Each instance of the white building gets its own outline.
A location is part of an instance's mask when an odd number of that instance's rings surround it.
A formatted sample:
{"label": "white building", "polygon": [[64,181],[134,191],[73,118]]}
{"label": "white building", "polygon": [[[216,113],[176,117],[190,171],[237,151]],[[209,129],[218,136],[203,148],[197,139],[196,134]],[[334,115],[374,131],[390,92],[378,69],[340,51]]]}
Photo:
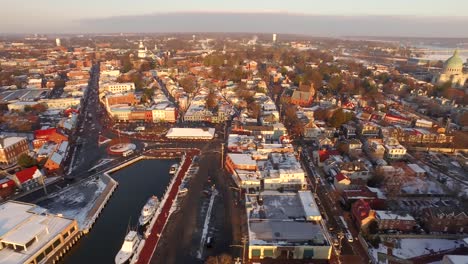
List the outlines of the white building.
{"label": "white building", "polygon": [[129,120],[130,119],[130,115],[132,111],[132,107],[131,107],[127,105],[115,105],[111,107],[109,107],[108,111],[110,116],[116,120],[119,121],[125,122]]}
{"label": "white building", "polygon": [[103,84],[101,87],[101,91],[108,91],[112,93],[123,93],[136,90],[135,89],[135,84],[133,83],[106,83],[108,84]]}
{"label": "white building", "polygon": [[68,108],[75,107],[79,106],[80,104],[81,99],[79,98],[59,98],[55,99],[42,99],[37,102],[42,103],[46,105],[48,109],[55,110],[63,110]]}
{"label": "white building", "polygon": [[457,88],[463,88],[468,78],[468,73],[463,72],[463,59],[459,55],[459,50],[457,49],[454,53],[452,57],[451,57],[444,63],[443,70],[440,74],[434,76],[432,82],[435,84],[441,85],[447,82],[451,83],[452,87]]}
{"label": "white building", "polygon": [[31,102],[20,101],[12,103],[11,103],[7,105],[9,111],[20,111],[20,112],[24,111],[25,107],[27,106],[31,107],[36,105],[39,103],[35,102]]}
{"label": "white building", "polygon": [[209,140],[214,138],[215,130],[215,128],[172,128],[167,132],[166,137],[169,139],[186,139],[205,140]]}
{"label": "white building", "polygon": [[405,147],[400,144],[386,144],[384,145],[385,149],[385,157],[389,159],[401,159],[405,157],[407,151]]}
{"label": "white building", "polygon": [[161,122],[168,122],[172,123],[176,122],[177,116],[176,112],[176,108],[172,106],[168,106],[165,104],[160,104],[151,108],[152,114],[152,118],[154,123]]}
{"label": "white building", "polygon": [[38,206],[14,201],[8,201],[0,206],[0,263],[5,264],[18,264],[22,263],[35,264],[52,263],[52,258],[59,254],[61,255],[75,243],[79,234],[78,228],[76,220],[69,219],[59,216],[48,214],[47,210]]}
{"label": "white building", "polygon": [[140,41],[139,45],[138,54],[138,58],[143,59],[147,57],[147,48],[144,46],[142,41]]}
{"label": "white building", "polygon": [[249,236],[248,245],[248,258],[254,262],[255,260],[268,258],[277,259],[282,259],[284,264],[288,262],[286,259],[320,259],[325,260],[331,258],[331,246],[324,233],[321,223],[322,218],[318,208],[310,191],[304,192],[286,192],[282,193],[274,191],[268,191],[253,195],[246,195],[246,207],[248,223],[248,232]]}

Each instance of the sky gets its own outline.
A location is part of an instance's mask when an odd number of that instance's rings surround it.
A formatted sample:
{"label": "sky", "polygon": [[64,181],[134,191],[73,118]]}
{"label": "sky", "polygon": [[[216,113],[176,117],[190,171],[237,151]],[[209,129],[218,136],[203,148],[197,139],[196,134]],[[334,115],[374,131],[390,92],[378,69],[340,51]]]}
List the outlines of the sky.
{"label": "sky", "polygon": [[[340,35],[344,33],[348,35],[358,35],[362,34],[381,35],[378,28],[383,26],[392,33],[398,33],[391,25],[392,19],[398,22],[395,26],[402,27],[399,35],[416,34],[421,30],[428,34],[423,28],[445,26],[446,32],[433,32],[445,36],[468,37],[468,29],[452,25],[468,23],[468,1],[464,0],[322,0],[166,0],[73,0],[2,0],[2,8],[0,12],[0,33],[95,33],[103,30],[108,32],[149,31],[159,32],[180,31],[217,31],[222,30],[218,24],[222,24],[226,31],[249,32],[253,29],[243,24],[236,25],[236,19],[241,20],[248,18],[255,22],[257,18],[250,15],[259,14],[270,23],[276,19],[294,20],[294,33],[300,33],[318,35]],[[300,22],[333,23],[335,27],[328,31],[308,28],[308,24],[299,26]],[[257,28],[271,32],[275,31],[274,27],[269,28],[265,25]],[[231,14],[230,21],[225,21],[220,14]],[[207,19],[206,23],[194,23],[193,19],[201,19]],[[148,28],[147,22],[157,22],[161,24]],[[282,28],[280,33],[287,33],[288,28]],[[361,28],[351,29],[352,24]],[[381,18],[387,21],[383,23],[379,22]],[[340,29],[342,26],[346,27],[347,31]],[[375,24],[370,26],[365,23]]]}

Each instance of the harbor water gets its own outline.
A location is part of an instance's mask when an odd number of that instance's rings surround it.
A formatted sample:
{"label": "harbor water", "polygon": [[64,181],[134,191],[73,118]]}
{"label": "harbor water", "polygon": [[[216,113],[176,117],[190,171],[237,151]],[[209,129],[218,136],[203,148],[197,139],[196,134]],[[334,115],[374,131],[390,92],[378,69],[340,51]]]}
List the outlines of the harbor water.
{"label": "harbor water", "polygon": [[96,222],[88,234],[83,236],[79,242],[69,251],[61,263],[72,264],[95,263],[110,264],[114,263],[114,258],[122,244],[128,228],[136,229],[138,224],[138,219],[142,208],[151,195],[162,197],[172,177],[169,173],[170,166],[176,162],[175,160],[142,160],[110,175],[120,184],[107,204]]}

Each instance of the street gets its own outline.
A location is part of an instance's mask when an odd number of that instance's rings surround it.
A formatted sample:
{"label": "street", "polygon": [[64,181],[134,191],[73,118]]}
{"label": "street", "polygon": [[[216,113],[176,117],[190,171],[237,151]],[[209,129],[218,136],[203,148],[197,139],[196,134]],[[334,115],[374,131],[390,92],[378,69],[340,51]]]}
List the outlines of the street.
{"label": "street", "polygon": [[[331,238],[339,243],[338,234],[341,233],[346,233],[346,229],[350,231],[354,239],[353,243],[349,241],[344,236],[341,240],[341,251],[337,252],[340,248],[334,245],[333,249],[331,263],[341,263],[338,261],[342,261],[345,263],[368,263],[369,259],[366,251],[358,240],[358,232],[354,226],[354,224],[349,217],[349,213],[345,212],[342,208],[335,190],[332,189],[321,169],[312,164],[311,156],[307,149],[302,152],[301,159],[303,166],[306,170],[309,178],[309,182],[312,188],[312,193],[316,189],[316,194],[319,201],[318,204],[325,220],[327,230],[324,232],[329,232]],[[342,215],[346,221],[347,228],[343,224],[340,219]],[[329,241],[333,244],[335,241]]]}
{"label": "street", "polygon": [[[235,206],[233,193],[229,186],[229,180],[220,170],[220,143],[211,141],[205,143],[198,160],[198,173],[192,177],[189,183],[189,192],[182,199],[176,212],[171,215],[170,220],[166,226],[151,263],[203,263],[205,258],[210,255],[218,255],[225,252],[240,254],[229,245],[233,244],[233,236],[240,239],[241,234],[238,229],[238,225],[232,221],[236,221],[240,213],[240,207]],[[211,236],[214,241],[212,247],[208,248],[204,245],[200,245],[206,213],[210,197],[211,189],[213,184],[218,192],[215,198],[209,223],[207,236]],[[203,254],[199,259],[197,255],[200,247],[204,247]]]}

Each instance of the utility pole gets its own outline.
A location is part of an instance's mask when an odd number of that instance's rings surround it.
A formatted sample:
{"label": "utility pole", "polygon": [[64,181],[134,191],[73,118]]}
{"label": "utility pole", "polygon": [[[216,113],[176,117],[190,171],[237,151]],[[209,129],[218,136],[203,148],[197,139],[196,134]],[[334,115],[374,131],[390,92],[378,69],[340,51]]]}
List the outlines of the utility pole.
{"label": "utility pole", "polygon": [[224,166],[224,147],[225,143],[221,143],[221,167],[223,170]]}
{"label": "utility pole", "polygon": [[43,174],[41,177],[42,184],[44,191],[44,192],[47,197],[48,193],[46,188],[45,179],[44,175]]}
{"label": "utility pole", "polygon": [[242,259],[242,263],[245,263],[245,248],[248,241],[247,235],[246,237],[245,234],[242,238],[241,243],[242,241],[243,246]]}

